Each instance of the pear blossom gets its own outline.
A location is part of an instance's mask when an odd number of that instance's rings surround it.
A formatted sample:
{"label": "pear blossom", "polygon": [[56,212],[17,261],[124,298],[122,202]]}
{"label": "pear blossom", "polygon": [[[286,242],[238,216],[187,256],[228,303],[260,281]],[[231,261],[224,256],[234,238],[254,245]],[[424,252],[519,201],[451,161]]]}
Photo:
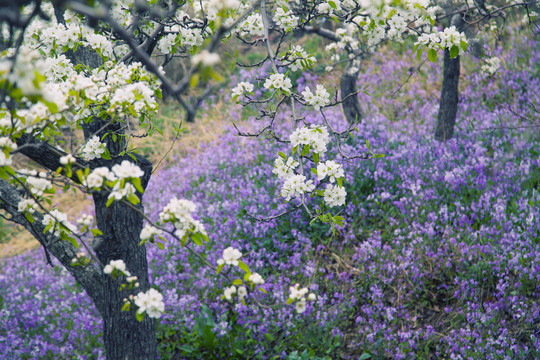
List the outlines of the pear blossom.
{"label": "pear blossom", "polygon": [[294,169],[298,167],[299,166],[299,162],[295,161],[292,157],[288,157],[287,161],[285,163],[284,160],[281,156],[275,159],[275,166],[272,172],[277,175],[278,175],[279,178],[284,178],[286,179],[294,175]]}
{"label": "pear blossom", "polygon": [[282,187],[281,196],[286,198],[286,202],[293,198],[303,195],[304,193],[308,193],[314,190],[315,186],[312,180],[306,180],[306,177],[303,175],[293,175],[286,179],[286,180]]}
{"label": "pear blossom", "polygon": [[346,192],[343,187],[335,186],[331,184],[328,184],[324,193],[324,200],[326,204],[330,207],[341,206],[345,204]]}
{"label": "pear blossom", "polygon": [[238,250],[233,248],[234,247],[228,247],[223,251],[223,255],[221,259],[217,260],[217,264],[220,265],[224,265],[224,264],[236,266],[239,264],[238,260],[242,257],[242,253]]}
{"label": "pear blossom", "polygon": [[124,261],[120,259],[118,260],[112,260],[104,267],[103,272],[106,274],[113,274],[114,271],[123,275],[127,276],[131,276],[130,272],[126,269],[126,265]]}
{"label": "pear blossom", "polygon": [[263,86],[267,89],[278,89],[282,90],[286,94],[290,93],[290,90],[292,86],[292,83],[290,79],[283,74],[278,73],[276,74],[271,74],[266,80]]}
{"label": "pear blossom", "polygon": [[134,301],[135,304],[138,308],[137,313],[141,314],[145,313],[151,318],[160,318],[165,309],[165,305],[163,301],[163,296],[160,292],[153,288],[151,288],[146,292],[140,292],[135,296]]}

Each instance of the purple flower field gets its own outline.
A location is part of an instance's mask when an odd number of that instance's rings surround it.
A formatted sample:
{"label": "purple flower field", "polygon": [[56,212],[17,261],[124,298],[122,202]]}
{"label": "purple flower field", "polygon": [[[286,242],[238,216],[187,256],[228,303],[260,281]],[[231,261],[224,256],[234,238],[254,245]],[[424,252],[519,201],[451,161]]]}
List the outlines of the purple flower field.
{"label": "purple flower field", "polygon": [[[246,306],[221,300],[224,288],[231,285],[175,242],[168,242],[163,251],[150,244],[148,256],[153,284],[164,294],[166,310],[159,323],[160,356],[165,359],[259,358],[264,359],[357,359],[361,357],[377,359],[540,359],[540,137],[538,128],[540,104],[540,46],[520,31],[509,29],[510,35],[492,55],[504,60],[498,75],[490,77],[479,71],[481,61],[468,56],[462,70],[460,102],[455,138],[443,144],[433,139],[439,96],[441,65],[426,62],[403,88],[391,96],[418,63],[408,50],[374,55],[361,71],[359,83],[369,85],[369,95],[360,94],[366,116],[354,137],[342,149],[350,154],[366,151],[365,139],[386,158],[345,163],[347,202],[341,214],[346,222],[334,238],[329,226],[317,222],[310,226],[302,210],[265,223],[246,215],[262,217],[280,213],[290,206],[279,198],[280,182],[272,172],[274,159],[285,147],[265,139],[239,138],[233,129],[201,150],[174,159],[154,175],[144,197],[146,215],[153,220],[172,197],[186,198],[198,204],[197,215],[209,233],[211,249],[195,248],[213,265],[229,245],[243,251],[246,264],[265,278],[264,290],[247,295]],[[100,320],[90,300],[64,269],[47,267],[41,249],[3,260],[0,264],[0,359],[104,359]],[[297,314],[293,305],[285,304],[290,286],[298,283],[318,295],[316,302],[308,303],[306,313]],[[345,126],[340,109],[323,110],[335,127]],[[242,117],[240,107],[230,106],[231,122]],[[320,114],[306,113],[309,122],[322,123]],[[296,80],[299,88],[316,81],[311,77]],[[288,133],[293,129],[285,123],[277,132]],[[254,298],[268,307],[256,306]]]}

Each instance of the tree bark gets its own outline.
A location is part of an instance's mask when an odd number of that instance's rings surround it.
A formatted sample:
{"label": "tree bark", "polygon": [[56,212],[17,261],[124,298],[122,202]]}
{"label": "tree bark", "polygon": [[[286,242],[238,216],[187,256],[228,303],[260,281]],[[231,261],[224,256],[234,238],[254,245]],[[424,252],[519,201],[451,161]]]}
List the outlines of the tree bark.
{"label": "tree bark", "polygon": [[449,50],[445,50],[444,55],[444,64],[442,88],[440,102],[437,124],[435,132],[435,139],[439,141],[445,141],[450,139],[453,137],[458,105],[459,95],[458,90],[460,71],[460,55],[452,59],[451,60]]}
{"label": "tree bark", "polygon": [[343,73],[341,80],[341,87],[342,109],[348,123],[351,124],[360,123],[363,118],[363,114],[362,109],[358,100],[357,88],[356,84],[361,64],[361,59],[357,57],[350,61],[349,61]]}

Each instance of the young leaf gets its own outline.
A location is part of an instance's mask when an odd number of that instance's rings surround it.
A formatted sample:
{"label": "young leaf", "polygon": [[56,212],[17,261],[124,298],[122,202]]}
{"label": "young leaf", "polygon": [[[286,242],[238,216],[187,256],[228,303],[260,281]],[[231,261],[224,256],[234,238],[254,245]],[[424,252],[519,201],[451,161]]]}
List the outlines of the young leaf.
{"label": "young leaf", "polygon": [[437,59],[437,54],[436,50],[433,49],[429,49],[428,52],[428,59],[434,64]]}
{"label": "young leaf", "polygon": [[238,265],[240,268],[241,269],[245,272],[247,272],[245,273],[251,272],[248,266],[248,265],[241,261],[238,261]]}
{"label": "young leaf", "polygon": [[224,264],[220,264],[222,265],[218,265],[217,269],[217,273],[219,276],[219,274],[223,268],[224,266]]}

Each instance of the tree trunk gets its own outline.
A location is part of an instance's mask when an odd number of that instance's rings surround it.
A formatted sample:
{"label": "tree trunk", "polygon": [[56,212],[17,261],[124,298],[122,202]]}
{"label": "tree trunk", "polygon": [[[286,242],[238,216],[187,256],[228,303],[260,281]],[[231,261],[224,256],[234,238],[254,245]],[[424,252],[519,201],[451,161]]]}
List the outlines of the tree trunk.
{"label": "tree trunk", "polygon": [[458,105],[458,101],[459,95],[458,90],[460,71],[460,55],[452,59],[451,60],[449,51],[445,50],[444,56],[442,89],[441,93],[440,104],[435,135],[435,140],[444,141],[451,139],[453,137]]}
{"label": "tree trunk", "polygon": [[[141,359],[157,359],[157,347],[155,335],[155,320],[146,317],[142,322],[138,322],[135,316],[133,306],[130,312],[121,312],[125,297],[135,295],[140,291],[146,292],[150,287],[145,245],[139,246],[139,237],[143,224],[143,208],[140,204],[133,207],[117,202],[107,207],[108,192],[104,191],[93,193],[97,224],[103,234],[94,245],[95,254],[102,264],[106,265],[112,260],[123,260],[129,272],[138,278],[139,288],[120,291],[120,283],[104,273],[99,267],[73,267],[70,262],[76,255],[77,250],[69,243],[49,235],[43,236],[43,226],[39,215],[35,214],[36,222],[31,225],[16,209],[18,193],[15,189],[11,190],[11,186],[2,182],[0,188],[3,193],[13,194],[9,201],[0,196],[0,206],[12,214],[14,220],[29,229],[42,245],[70,271],[92,299],[103,320],[103,337],[107,359],[112,360]],[[135,155],[136,161],[126,155],[120,155],[125,145],[121,135],[114,143],[108,135],[105,141],[113,160],[95,159],[89,162],[78,160],[79,163],[88,166],[92,169],[103,166],[110,169],[125,160],[136,163],[144,173],[140,183],[145,190],[153,170],[151,162],[141,156]],[[26,135],[19,139],[20,152],[46,168],[56,170],[60,165],[59,158],[65,154],[46,143],[39,142]],[[122,124],[114,123],[104,126],[107,121],[96,118],[94,122],[84,125],[85,138],[97,135],[101,137],[106,131],[120,133]],[[79,182],[74,175],[73,180]],[[138,196],[142,199],[140,192]]]}
{"label": "tree trunk", "polygon": [[363,118],[363,113],[358,99],[357,88],[356,84],[361,64],[361,59],[357,57],[353,60],[348,62],[347,66],[344,71],[341,80],[341,86],[342,110],[349,124],[359,123]]}
{"label": "tree trunk", "polygon": [[[96,216],[99,228],[103,233],[103,239],[95,248],[97,257],[105,264],[112,260],[122,259],[126,264],[127,269],[139,279],[140,287],[133,292],[134,295],[139,291],[145,291],[149,289],[148,269],[145,246],[138,246],[140,232],[142,228],[143,218],[141,214],[123,204],[113,203],[108,209],[105,205],[107,198],[106,194],[94,194],[94,200],[96,207]],[[157,348],[155,336],[155,321],[146,316],[142,323],[137,321],[133,310],[129,312],[122,312],[121,309],[128,294],[127,290],[119,291],[119,284],[107,275],[105,275],[104,297],[97,306],[101,309],[101,314],[103,318],[103,337],[108,360],[145,359],[157,359]]]}

